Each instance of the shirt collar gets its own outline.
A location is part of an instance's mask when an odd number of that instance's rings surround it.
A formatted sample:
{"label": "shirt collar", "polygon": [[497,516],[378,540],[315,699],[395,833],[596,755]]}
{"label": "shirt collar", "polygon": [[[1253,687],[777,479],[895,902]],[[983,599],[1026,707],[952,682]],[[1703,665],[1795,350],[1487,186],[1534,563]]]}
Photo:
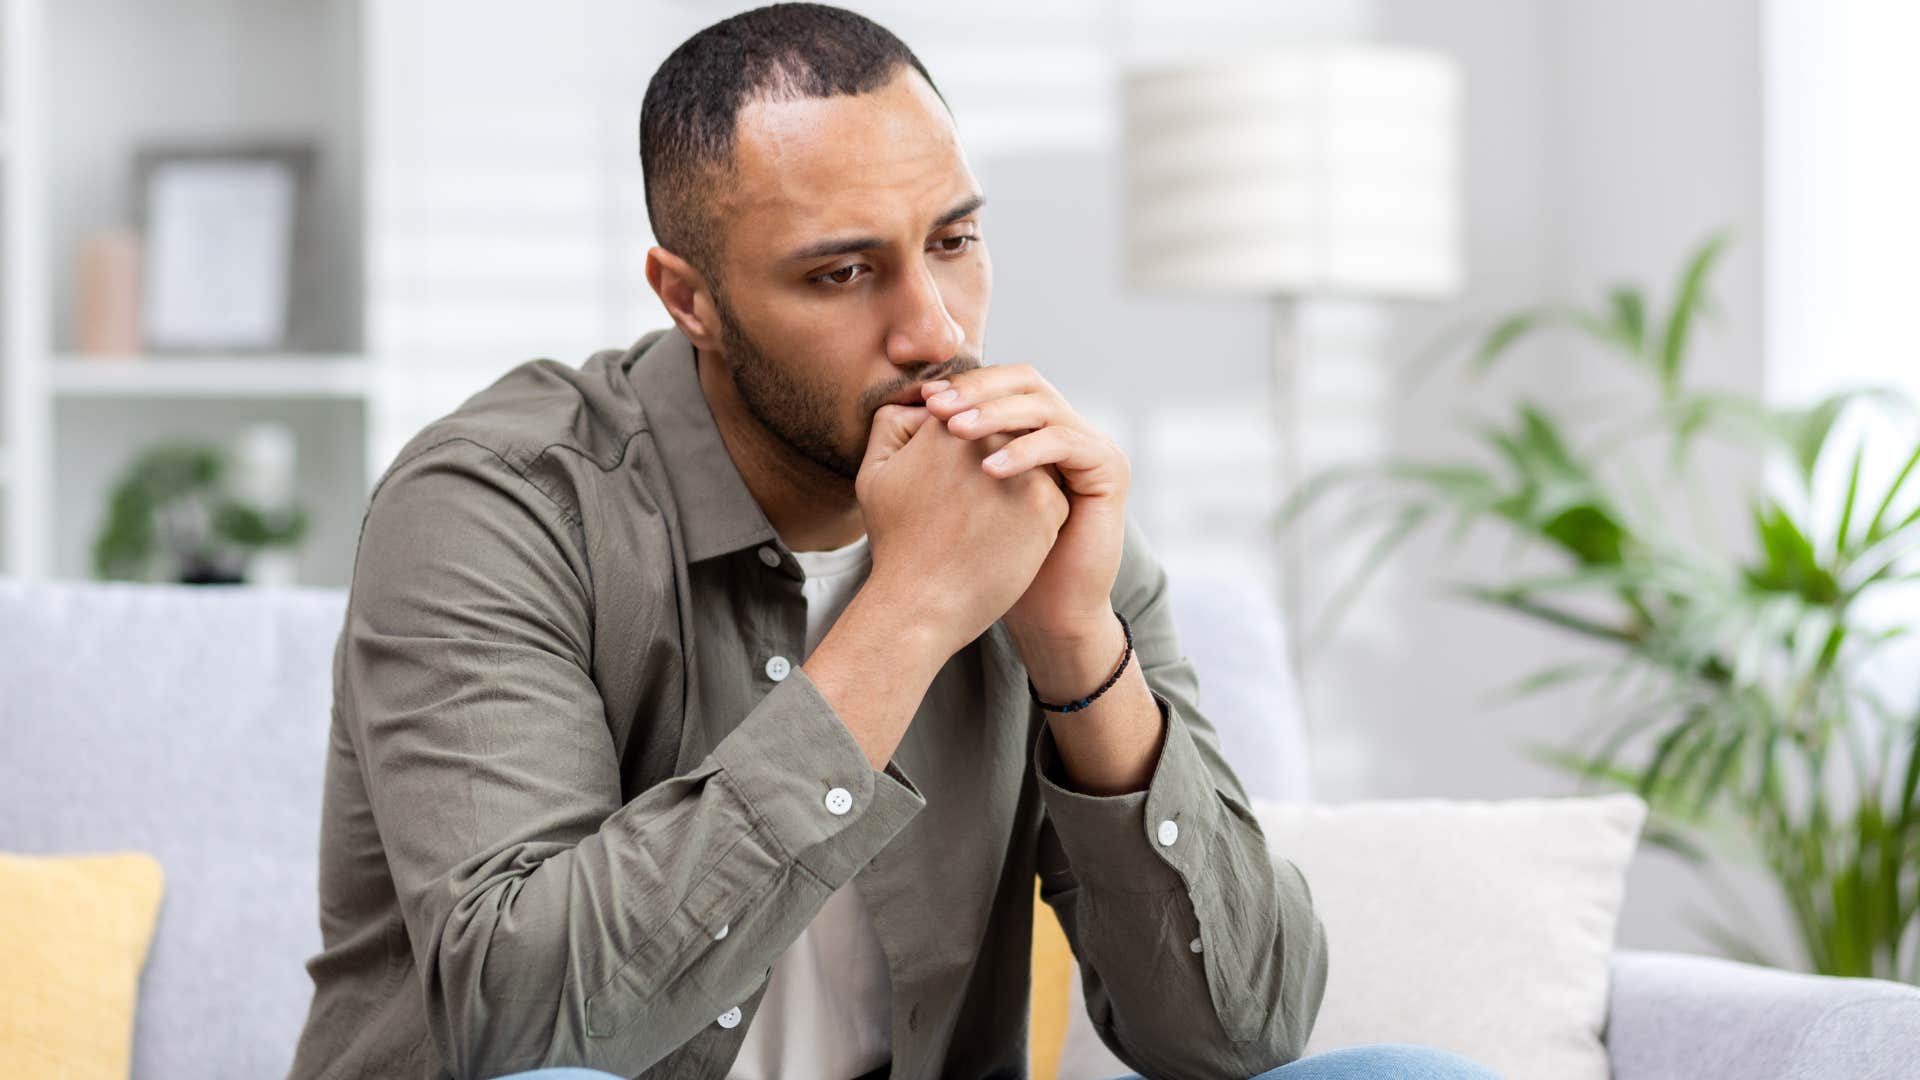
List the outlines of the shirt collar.
{"label": "shirt collar", "polygon": [[782,551],[777,533],[744,482],[723,441],[699,381],[696,351],[690,341],[677,325],[645,335],[634,347],[638,352],[630,367],[630,377],[637,391],[678,508],[688,562],[696,562],[758,544],[771,544]]}

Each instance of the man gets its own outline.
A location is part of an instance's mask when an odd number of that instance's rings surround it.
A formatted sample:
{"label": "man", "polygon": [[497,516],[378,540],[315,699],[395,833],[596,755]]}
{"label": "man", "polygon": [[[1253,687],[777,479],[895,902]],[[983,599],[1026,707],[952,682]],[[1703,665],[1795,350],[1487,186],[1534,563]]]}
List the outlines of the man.
{"label": "man", "polygon": [[991,275],[976,184],[942,99],[908,48],[868,19],[831,7],[783,3],[724,20],[682,44],[650,81],[640,119],[643,174],[657,238],[646,270],[674,325],[571,367],[546,358],[521,365],[418,434],[382,475],[364,517],[334,669],[336,695],[321,832],[321,951],[306,964],[316,988],[292,1077],[483,1077],[565,1064],[645,1077],[1023,1076],[1034,875],[1077,955],[1089,1014],[1115,1055],[1154,1077],[1249,1077],[1300,1056],[1324,993],[1328,946],[1306,882],[1291,861],[1272,858],[1204,714],[1170,619],[1166,577],[1125,512],[1129,464],[1031,365],[983,365]]}

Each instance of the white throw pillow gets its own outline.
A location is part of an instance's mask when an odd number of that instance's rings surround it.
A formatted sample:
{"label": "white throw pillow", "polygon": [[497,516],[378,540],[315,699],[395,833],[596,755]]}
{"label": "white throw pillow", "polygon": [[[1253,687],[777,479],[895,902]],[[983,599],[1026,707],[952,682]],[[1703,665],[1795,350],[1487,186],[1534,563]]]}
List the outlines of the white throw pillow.
{"label": "white throw pillow", "polygon": [[[1475,801],[1424,798],[1322,804],[1252,799],[1271,853],[1291,860],[1302,870],[1328,937],[1329,980],[1306,1053],[1372,1043],[1409,1042],[1449,1049],[1488,1066],[1507,1080],[1608,1080],[1609,1068],[1602,1037],[1609,993],[1610,961],[1627,872],[1648,808],[1637,795],[1623,792],[1597,796]],[[1093,1080],[1127,1073],[1092,1031],[1076,980],[1060,1075],[1063,1080]]]}

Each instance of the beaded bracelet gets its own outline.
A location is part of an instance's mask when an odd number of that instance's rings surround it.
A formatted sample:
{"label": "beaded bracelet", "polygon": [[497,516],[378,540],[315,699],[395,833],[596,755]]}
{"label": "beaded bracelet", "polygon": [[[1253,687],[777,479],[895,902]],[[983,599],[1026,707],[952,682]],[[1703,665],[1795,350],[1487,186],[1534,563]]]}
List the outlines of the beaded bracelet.
{"label": "beaded bracelet", "polygon": [[1097,689],[1089,695],[1063,705],[1055,705],[1042,701],[1029,676],[1027,681],[1032,700],[1044,710],[1063,713],[1068,713],[1083,710],[1115,684],[1128,665],[1133,652],[1130,627],[1125,617],[1115,610],[1114,614],[1120,621],[1125,639],[1125,649],[1117,667],[1109,678]]}

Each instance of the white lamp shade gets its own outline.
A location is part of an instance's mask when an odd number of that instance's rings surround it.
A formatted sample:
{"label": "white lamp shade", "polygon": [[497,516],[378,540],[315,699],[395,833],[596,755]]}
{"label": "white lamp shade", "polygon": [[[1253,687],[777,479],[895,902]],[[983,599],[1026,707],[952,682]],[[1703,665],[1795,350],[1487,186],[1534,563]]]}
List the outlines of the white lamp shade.
{"label": "white lamp shade", "polygon": [[1124,79],[1129,280],[1144,288],[1271,296],[1303,293],[1437,298],[1457,290],[1462,276],[1459,161],[1460,79],[1454,62],[1433,50],[1374,45],[1328,45],[1269,50],[1225,62],[1138,71]]}

